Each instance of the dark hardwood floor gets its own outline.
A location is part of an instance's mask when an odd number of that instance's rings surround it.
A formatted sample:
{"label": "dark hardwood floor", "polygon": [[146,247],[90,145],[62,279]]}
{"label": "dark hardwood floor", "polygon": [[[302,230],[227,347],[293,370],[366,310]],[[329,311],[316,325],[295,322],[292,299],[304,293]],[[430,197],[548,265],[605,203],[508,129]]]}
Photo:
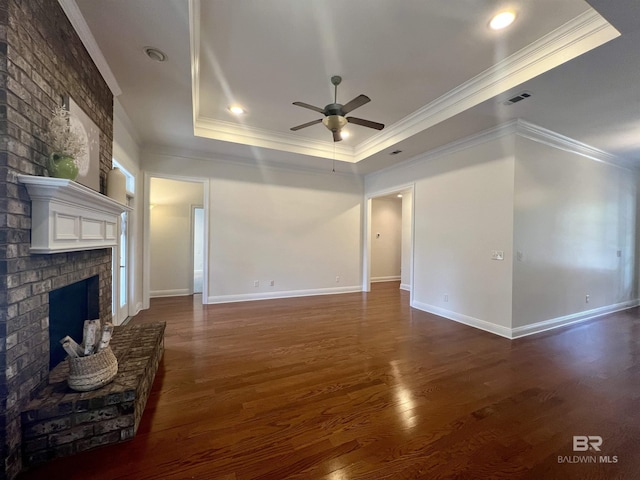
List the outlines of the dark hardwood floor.
{"label": "dark hardwood floor", "polygon": [[[372,292],[206,306],[191,297],[158,299],[133,322],[167,321],[166,351],[137,436],[133,440],[53,462],[21,475],[22,479],[302,479],[427,479],[450,478],[487,479],[640,479],[640,315],[637,308],[574,326],[512,341],[409,308],[408,292],[399,291],[397,283],[375,284]],[[601,452],[573,452],[573,435],[602,436]],[[594,457],[598,463],[566,463]]]}

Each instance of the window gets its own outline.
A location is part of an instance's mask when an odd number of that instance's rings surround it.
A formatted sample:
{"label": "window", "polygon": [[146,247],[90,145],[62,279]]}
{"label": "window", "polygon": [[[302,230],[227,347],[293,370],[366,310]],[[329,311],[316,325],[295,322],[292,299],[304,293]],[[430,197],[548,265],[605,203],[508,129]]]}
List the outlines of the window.
{"label": "window", "polygon": [[135,193],[135,177],[129,172],[120,164],[114,159],[112,159],[113,168],[118,168],[125,175],[126,179],[126,188],[128,197],[132,197]]}

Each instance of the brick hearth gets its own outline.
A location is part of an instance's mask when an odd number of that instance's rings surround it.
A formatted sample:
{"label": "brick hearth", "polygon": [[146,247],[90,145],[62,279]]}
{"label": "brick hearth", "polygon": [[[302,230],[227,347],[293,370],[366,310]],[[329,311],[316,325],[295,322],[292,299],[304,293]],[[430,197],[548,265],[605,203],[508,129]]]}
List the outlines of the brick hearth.
{"label": "brick hearth", "polygon": [[48,386],[41,390],[22,415],[23,445],[23,465],[30,466],[59,457],[69,455],[104,445],[121,442],[132,438],[137,430],[164,349],[163,342],[165,322],[117,327],[110,345],[119,362],[118,373],[113,382],[103,388],[90,392],[74,392],[67,386],[68,370],[68,361],[61,362],[51,373]]}

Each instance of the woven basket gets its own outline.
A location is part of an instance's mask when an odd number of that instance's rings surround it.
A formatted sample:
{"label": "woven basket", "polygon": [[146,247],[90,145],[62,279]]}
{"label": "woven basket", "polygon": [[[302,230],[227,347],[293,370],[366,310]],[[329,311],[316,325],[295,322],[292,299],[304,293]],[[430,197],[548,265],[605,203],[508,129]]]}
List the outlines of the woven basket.
{"label": "woven basket", "polygon": [[78,391],[88,391],[97,389],[111,382],[116,375],[118,370],[118,362],[110,347],[108,347],[103,350],[95,354],[83,357],[69,359],[69,375],[68,384],[71,389]]}

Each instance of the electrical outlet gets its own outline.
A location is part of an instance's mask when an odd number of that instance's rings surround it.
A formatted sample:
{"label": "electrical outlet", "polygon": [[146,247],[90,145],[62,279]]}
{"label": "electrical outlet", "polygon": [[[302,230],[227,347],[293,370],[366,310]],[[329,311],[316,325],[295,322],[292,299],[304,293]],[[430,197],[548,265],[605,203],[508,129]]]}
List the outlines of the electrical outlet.
{"label": "electrical outlet", "polygon": [[585,302],[588,303],[589,303],[590,299],[590,295],[587,294],[585,297]]}
{"label": "electrical outlet", "polygon": [[444,302],[448,302],[449,301],[449,297],[448,294],[444,294],[443,298],[444,300]]}
{"label": "electrical outlet", "polygon": [[491,252],[491,259],[494,260],[504,260],[504,253],[503,251],[493,250]]}
{"label": "electrical outlet", "polygon": [[254,287],[259,287],[259,282],[260,281],[256,280],[254,282]]}
{"label": "electrical outlet", "polygon": [[270,280],[270,286],[274,286],[275,285],[275,281],[274,280]]}
{"label": "electrical outlet", "polygon": [[340,281],[340,276],[336,276],[335,279],[336,283],[339,283]]}

